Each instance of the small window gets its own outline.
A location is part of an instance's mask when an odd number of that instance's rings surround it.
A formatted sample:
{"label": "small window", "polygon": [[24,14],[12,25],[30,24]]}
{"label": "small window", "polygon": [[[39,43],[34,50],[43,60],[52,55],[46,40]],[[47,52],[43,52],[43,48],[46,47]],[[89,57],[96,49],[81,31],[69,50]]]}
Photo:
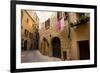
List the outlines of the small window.
{"label": "small window", "polygon": [[28,31],[25,29],[24,33],[25,37],[28,37]]}
{"label": "small window", "polygon": [[61,12],[57,12],[57,20],[58,20],[62,19],[63,13]]}
{"label": "small window", "polygon": [[32,33],[29,33],[29,38],[32,39],[33,35]]}
{"label": "small window", "polygon": [[67,20],[68,18],[68,13],[66,12],[64,12],[64,20]]}
{"label": "small window", "polygon": [[23,10],[21,10],[21,23],[22,25],[23,14]]}
{"label": "small window", "polygon": [[27,17],[27,25],[29,23],[29,19]]}
{"label": "small window", "polygon": [[50,19],[48,19],[45,23],[45,28],[48,29],[49,29],[50,25]]}

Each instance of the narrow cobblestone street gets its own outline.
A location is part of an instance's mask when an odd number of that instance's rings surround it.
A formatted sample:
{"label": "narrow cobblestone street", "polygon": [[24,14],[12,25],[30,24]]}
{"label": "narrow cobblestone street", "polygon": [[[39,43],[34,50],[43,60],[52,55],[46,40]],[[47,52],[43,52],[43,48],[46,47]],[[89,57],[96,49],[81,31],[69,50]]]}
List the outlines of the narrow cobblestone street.
{"label": "narrow cobblestone street", "polygon": [[38,51],[23,51],[21,55],[22,63],[27,62],[42,62],[55,61],[60,61],[60,59],[58,58],[45,56],[43,55]]}

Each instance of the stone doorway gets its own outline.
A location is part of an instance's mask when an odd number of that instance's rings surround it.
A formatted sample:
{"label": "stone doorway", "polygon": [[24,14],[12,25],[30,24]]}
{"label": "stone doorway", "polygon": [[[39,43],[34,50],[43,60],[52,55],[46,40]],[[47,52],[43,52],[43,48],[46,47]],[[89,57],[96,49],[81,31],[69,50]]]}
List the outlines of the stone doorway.
{"label": "stone doorway", "polygon": [[52,42],[51,40],[52,46],[52,52],[54,57],[62,58],[61,57],[61,43],[59,38],[57,37],[52,38]]}

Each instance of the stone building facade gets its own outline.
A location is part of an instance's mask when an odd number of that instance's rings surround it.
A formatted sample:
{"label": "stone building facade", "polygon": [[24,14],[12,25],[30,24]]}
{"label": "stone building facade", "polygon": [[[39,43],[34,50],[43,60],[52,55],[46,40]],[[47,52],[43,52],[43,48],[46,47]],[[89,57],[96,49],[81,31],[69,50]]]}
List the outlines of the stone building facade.
{"label": "stone building facade", "polygon": [[[46,20],[46,21],[41,24],[42,26],[40,30],[39,28],[40,38],[40,45],[39,45],[41,53],[45,55],[50,56],[61,58],[63,60],[73,60],[88,59],[90,58],[89,53],[89,41],[90,37],[89,32],[90,27],[89,18],[89,14],[87,13],[79,13],[63,12],[54,12],[51,17]],[[82,46],[86,46],[83,48],[88,48],[84,50],[82,47]],[[84,54],[88,53],[87,54],[87,55]]]}
{"label": "stone building facade", "polygon": [[21,13],[21,43],[22,51],[30,50],[34,49],[34,38],[35,40],[34,35],[36,30],[39,26],[39,19],[35,12],[30,10],[23,10],[22,8]]}

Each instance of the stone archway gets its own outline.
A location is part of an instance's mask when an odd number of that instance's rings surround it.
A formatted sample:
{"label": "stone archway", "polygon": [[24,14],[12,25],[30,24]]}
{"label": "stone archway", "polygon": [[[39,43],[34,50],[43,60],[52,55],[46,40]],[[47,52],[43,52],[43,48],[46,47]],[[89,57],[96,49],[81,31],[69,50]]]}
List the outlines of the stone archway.
{"label": "stone archway", "polygon": [[52,48],[52,52],[54,57],[62,58],[61,57],[61,42],[59,38],[57,37],[53,37],[55,38],[52,38],[51,42]]}
{"label": "stone archway", "polygon": [[41,43],[42,54],[43,53],[45,55],[49,54],[48,53],[49,44],[48,41],[44,36]]}

